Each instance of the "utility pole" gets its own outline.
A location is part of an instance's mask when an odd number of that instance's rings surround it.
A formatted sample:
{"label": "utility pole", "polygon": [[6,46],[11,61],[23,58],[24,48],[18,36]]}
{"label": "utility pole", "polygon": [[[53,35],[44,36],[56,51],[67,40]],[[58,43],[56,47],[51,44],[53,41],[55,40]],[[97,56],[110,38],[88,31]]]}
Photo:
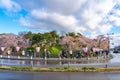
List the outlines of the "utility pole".
{"label": "utility pole", "polygon": [[108,41],[108,52],[110,52],[110,35],[114,35],[114,33],[108,34],[110,33],[107,33]]}

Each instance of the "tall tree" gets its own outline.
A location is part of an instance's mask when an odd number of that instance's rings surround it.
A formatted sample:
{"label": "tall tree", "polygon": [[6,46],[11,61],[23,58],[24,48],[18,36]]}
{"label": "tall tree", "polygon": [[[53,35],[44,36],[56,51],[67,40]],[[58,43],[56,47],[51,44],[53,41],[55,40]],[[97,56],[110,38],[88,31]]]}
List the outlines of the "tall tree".
{"label": "tall tree", "polygon": [[67,34],[69,35],[67,36],[75,37],[77,35],[73,32],[71,32]]}
{"label": "tall tree", "polygon": [[33,37],[33,33],[30,31],[28,32],[24,35],[26,39],[31,39]]}
{"label": "tall tree", "polygon": [[41,33],[36,33],[38,34],[34,34],[31,39],[32,45],[35,44],[39,44],[43,39],[43,37]]}

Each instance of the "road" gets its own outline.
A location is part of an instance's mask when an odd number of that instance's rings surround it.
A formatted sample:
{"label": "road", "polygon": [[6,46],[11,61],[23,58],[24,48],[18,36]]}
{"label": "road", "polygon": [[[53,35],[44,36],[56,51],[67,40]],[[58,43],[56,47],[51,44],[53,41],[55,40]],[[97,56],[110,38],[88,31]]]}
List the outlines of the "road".
{"label": "road", "polygon": [[0,80],[120,80],[120,72],[112,72],[106,73],[108,72],[102,73],[104,72],[92,72],[92,75],[91,72],[22,72],[6,71],[0,71]]}

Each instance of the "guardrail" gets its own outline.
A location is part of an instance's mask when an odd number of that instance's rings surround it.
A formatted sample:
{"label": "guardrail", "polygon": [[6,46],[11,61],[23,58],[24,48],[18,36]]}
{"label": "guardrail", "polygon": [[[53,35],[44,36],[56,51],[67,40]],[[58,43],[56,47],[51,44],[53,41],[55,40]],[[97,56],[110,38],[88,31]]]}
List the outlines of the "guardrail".
{"label": "guardrail", "polygon": [[93,62],[101,63],[106,62],[110,59],[104,57],[100,57],[96,58],[97,57],[89,58],[60,58],[62,57],[56,58],[41,58],[27,57],[13,56],[6,56],[0,55],[0,59],[4,59],[13,60],[23,60],[36,61],[40,61],[53,62],[65,62],[78,63],[95,63]]}
{"label": "guardrail", "polygon": [[78,62],[82,60],[88,61],[91,60],[99,60],[99,61],[103,60],[107,60],[108,58],[103,57],[99,57],[85,58],[60,58],[62,57],[56,58],[42,58],[38,57],[40,58],[35,57],[37,58],[33,57],[28,57],[14,56],[6,56],[0,55],[0,59],[5,59],[18,60],[31,60],[35,61],[33,60],[45,61],[43,60],[50,61],[58,61],[56,60],[63,61],[78,61]]}
{"label": "guardrail", "polygon": [[6,56],[0,55],[0,65],[15,66],[27,66],[42,67],[63,67],[67,66],[74,67],[86,67],[84,66],[93,67],[106,67],[107,64],[107,67],[119,67],[120,65],[119,63],[109,63],[110,58],[108,57],[103,56],[99,57],[95,57],[89,58],[90,57],[86,58],[60,58],[62,57],[56,58],[39,58],[29,57],[13,56]]}

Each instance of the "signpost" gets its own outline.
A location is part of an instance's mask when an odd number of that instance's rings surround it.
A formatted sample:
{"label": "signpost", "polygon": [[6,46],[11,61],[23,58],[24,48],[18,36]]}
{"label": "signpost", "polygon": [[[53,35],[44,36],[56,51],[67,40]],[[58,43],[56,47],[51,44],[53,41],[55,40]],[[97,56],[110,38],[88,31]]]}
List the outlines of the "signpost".
{"label": "signpost", "polygon": [[18,53],[20,49],[20,47],[18,46],[16,46],[17,56],[18,54],[18,59],[21,57],[19,56]]}
{"label": "signpost", "polygon": [[34,55],[36,58],[36,53],[38,53],[40,52],[40,47],[36,47],[36,52]]}
{"label": "signpost", "polygon": [[3,55],[4,53],[5,47],[0,47],[0,48],[2,52]]}
{"label": "signpost", "polygon": [[16,48],[17,53],[20,49],[20,47],[18,45]]}

